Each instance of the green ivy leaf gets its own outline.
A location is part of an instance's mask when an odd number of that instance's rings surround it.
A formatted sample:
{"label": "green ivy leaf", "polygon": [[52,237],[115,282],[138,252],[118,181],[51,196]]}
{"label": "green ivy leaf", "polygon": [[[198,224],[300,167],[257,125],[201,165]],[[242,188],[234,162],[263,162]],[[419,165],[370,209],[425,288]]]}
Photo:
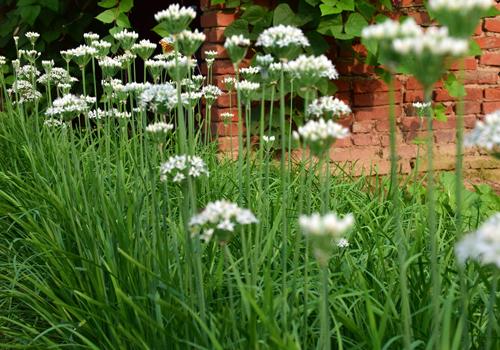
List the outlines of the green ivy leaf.
{"label": "green ivy leaf", "polygon": [[273,20],[273,25],[275,26],[280,24],[285,25],[287,25],[298,26],[298,22],[295,14],[288,4],[283,3],[279,5],[278,5],[274,11]]}
{"label": "green ivy leaf", "polygon": [[447,79],[445,83],[445,88],[451,96],[455,98],[464,97],[466,94],[464,85],[459,82],[454,74],[449,74]]}
{"label": "green ivy leaf", "polygon": [[218,4],[224,4],[226,8],[235,8],[240,6],[241,5],[241,1],[239,0],[227,0],[219,2],[218,0],[214,0],[217,2],[211,1],[212,6],[213,5]]}
{"label": "green ivy leaf", "polygon": [[116,10],[114,9],[109,9],[102,12],[97,16],[95,18],[104,23],[108,23],[107,24],[114,22],[116,19]]}
{"label": "green ivy leaf", "polygon": [[359,0],[361,1],[357,1],[356,6],[357,11],[362,15],[366,18],[364,19],[370,20],[376,12],[377,10],[375,6],[365,0]]}
{"label": "green ivy leaf", "polygon": [[46,0],[44,1],[43,2],[43,6],[55,12],[57,12],[59,9],[59,0]]}
{"label": "green ivy leaf", "polygon": [[123,28],[130,28],[131,26],[130,22],[128,18],[125,14],[126,13],[120,13],[116,20],[116,24],[119,26]]}
{"label": "green ivy leaf", "polygon": [[248,21],[245,20],[240,18],[231,23],[231,25],[226,28],[224,34],[227,38],[233,35],[240,35],[240,34],[246,37],[249,37],[249,34]]}
{"label": "green ivy leaf", "polygon": [[360,36],[363,28],[368,25],[368,23],[364,17],[361,14],[357,13],[352,13],[349,17],[345,24],[345,33],[349,34],[353,36]]}
{"label": "green ivy leaf", "polygon": [[102,7],[103,8],[112,8],[116,6],[118,0],[105,0],[98,2],[98,6]]}
{"label": "green ivy leaf", "polygon": [[32,5],[34,6],[29,5],[31,6],[26,6],[19,8],[19,13],[21,17],[28,25],[33,26],[36,20],[39,15],[41,10],[41,6],[37,5]]}
{"label": "green ivy leaf", "polygon": [[441,102],[433,107],[433,112],[434,118],[436,121],[445,122],[447,121],[446,110],[446,108]]}
{"label": "green ivy leaf", "polygon": [[320,55],[326,52],[329,48],[330,47],[326,40],[323,37],[323,36],[316,31],[310,31],[306,33],[306,37],[309,39],[310,45],[310,46],[306,48],[306,52],[310,54],[316,55]]}
{"label": "green ivy leaf", "polygon": [[269,11],[263,7],[258,5],[252,5],[247,8],[244,12],[240,19],[242,19],[246,20],[249,24],[254,25],[255,25],[264,20],[265,20],[266,16]]}
{"label": "green ivy leaf", "polygon": [[469,48],[468,55],[471,56],[476,56],[474,57],[480,56],[482,55],[482,51],[479,45],[475,40],[471,39],[470,41],[469,39]]}
{"label": "green ivy leaf", "polygon": [[168,37],[171,33],[165,28],[165,24],[163,23],[159,23],[159,24],[152,28],[152,31],[158,34],[159,36],[164,37]]}
{"label": "green ivy leaf", "polygon": [[318,26],[317,30],[320,34],[334,36],[338,34],[342,33],[343,27],[342,17],[340,15],[336,15],[334,16],[322,17]]}
{"label": "green ivy leaf", "polygon": [[322,1],[320,0],[304,0],[306,3],[312,6],[316,6]]}
{"label": "green ivy leaf", "polygon": [[120,0],[119,7],[119,11],[123,13],[129,12],[133,7],[134,5],[134,0]]}
{"label": "green ivy leaf", "polygon": [[322,4],[321,6],[320,4],[320,8],[322,16],[332,15],[334,14],[338,14],[342,12],[342,9],[337,7],[326,4]]}

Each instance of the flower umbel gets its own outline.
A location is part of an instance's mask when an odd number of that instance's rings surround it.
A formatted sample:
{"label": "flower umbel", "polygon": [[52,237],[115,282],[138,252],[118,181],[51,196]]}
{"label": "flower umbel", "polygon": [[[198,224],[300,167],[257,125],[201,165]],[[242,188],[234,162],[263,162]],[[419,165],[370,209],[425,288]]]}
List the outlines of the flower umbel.
{"label": "flower umbel", "polygon": [[205,163],[201,158],[197,156],[185,155],[177,155],[171,157],[164,163],[160,166],[160,177],[161,181],[165,181],[170,178],[173,182],[178,183],[182,182],[189,177],[193,178],[197,178],[203,175],[209,176],[209,172]]}

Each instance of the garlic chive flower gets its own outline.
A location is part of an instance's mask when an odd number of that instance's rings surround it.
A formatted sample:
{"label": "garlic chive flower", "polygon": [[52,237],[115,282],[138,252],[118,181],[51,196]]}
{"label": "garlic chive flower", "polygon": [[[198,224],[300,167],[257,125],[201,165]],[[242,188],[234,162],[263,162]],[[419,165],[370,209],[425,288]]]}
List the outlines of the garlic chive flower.
{"label": "garlic chive flower", "polygon": [[259,65],[261,67],[267,68],[274,62],[274,58],[269,54],[265,54],[267,55],[257,55],[255,59],[258,66]]}
{"label": "garlic chive flower", "polygon": [[154,81],[157,81],[161,76],[163,71],[166,70],[167,66],[166,61],[151,60],[147,60],[146,62],[145,60],[145,65],[149,72],[152,77],[153,77]]}
{"label": "garlic chive flower", "polygon": [[246,55],[248,47],[250,46],[250,40],[242,35],[233,35],[225,40],[224,46],[232,63],[236,65],[240,63]]}
{"label": "garlic chive flower", "polygon": [[262,138],[265,143],[271,143],[275,141],[275,136],[271,136],[263,135]]}
{"label": "garlic chive flower", "polygon": [[214,63],[215,59],[216,58],[218,54],[217,51],[213,50],[207,50],[209,51],[204,51],[205,59],[206,62],[209,67]]}
{"label": "garlic chive flower", "polygon": [[32,81],[36,79],[40,74],[40,72],[35,66],[31,65],[26,65],[19,67],[15,67],[15,71],[17,76],[17,79]]}
{"label": "garlic chive flower", "polygon": [[431,102],[422,102],[418,101],[413,103],[412,102],[412,106],[417,109],[425,109],[430,107],[431,106]]}
{"label": "garlic chive flower", "polygon": [[189,57],[193,55],[199,48],[206,38],[205,34],[195,29],[195,31],[185,30],[181,31],[176,37],[177,43],[178,41],[179,50],[182,54]]}
{"label": "garlic chive flower", "polygon": [[[354,218],[352,214],[348,214],[341,218],[335,213],[331,212],[324,215],[317,213],[310,215],[301,215],[299,218],[299,225],[303,233],[308,239],[311,245],[315,257],[321,266],[326,266],[330,258],[333,249],[335,245],[338,246],[342,239],[345,239],[344,236],[354,225]],[[345,242],[343,240],[341,244],[345,246]]]}
{"label": "garlic chive flower", "polygon": [[340,238],[342,239],[339,239],[337,243],[337,247],[342,249],[344,248],[348,248],[350,244],[348,240],[344,238]]}
{"label": "garlic chive flower", "polygon": [[153,43],[146,39],[142,39],[139,43],[136,43],[132,46],[131,51],[145,61],[149,59],[153,53],[157,46],[157,45]]}
{"label": "garlic chive flower", "polygon": [[59,127],[64,128],[68,126],[62,121],[58,119],[50,118],[51,119],[46,119],[43,124],[45,126],[46,126],[50,128],[54,128]]}
{"label": "garlic chive flower", "polygon": [[493,154],[496,158],[500,159],[500,109],[495,112],[484,116],[484,121],[478,121],[475,127],[465,138],[464,143],[466,147],[470,147],[475,146],[483,148]]}
{"label": "garlic chive flower", "polygon": [[33,83],[29,81],[25,80],[15,80],[10,89],[6,90],[10,94],[17,94],[19,104],[29,103],[37,101],[42,97],[42,94],[33,87]]}
{"label": "garlic chive flower", "polygon": [[260,74],[260,69],[257,67],[247,67],[245,68],[240,68],[240,73],[244,79],[252,81],[257,80],[258,76],[259,72]]}
{"label": "garlic chive flower", "polygon": [[179,56],[181,57],[174,58],[165,62],[165,65],[171,79],[176,80],[179,78],[183,78],[188,75],[189,70],[192,66],[192,62],[191,59],[185,56]]}
{"label": "garlic chive flower", "polygon": [[105,110],[101,110],[99,107],[97,110],[91,110],[88,114],[88,118],[91,119],[116,118],[114,119],[128,119],[132,116],[130,112],[125,111],[121,111],[115,108]]}
{"label": "garlic chive flower", "polygon": [[337,98],[330,96],[324,96],[314,100],[307,108],[306,112],[308,116],[318,118],[325,117],[323,118],[331,119],[338,118],[350,114],[351,110],[349,106],[342,101]]}
{"label": "garlic chive flower", "polygon": [[223,83],[227,91],[228,90],[230,92],[234,90],[236,83],[237,82],[235,78],[231,76],[227,76],[223,78]]}
{"label": "garlic chive flower", "polygon": [[217,86],[213,85],[207,85],[202,88],[202,93],[208,105],[212,105],[218,97],[222,95],[222,92]]}
{"label": "garlic chive flower", "polygon": [[191,81],[195,88],[196,89],[200,88],[203,85],[205,78],[203,75],[199,74],[197,75],[195,75],[191,76]]}
{"label": "garlic chive flower", "polygon": [[67,50],[68,54],[69,55],[70,55],[72,60],[81,68],[85,67],[89,62],[93,56],[97,55],[97,51],[95,48],[85,45],[81,45],[78,47],[73,49]]}
{"label": "garlic chive flower", "polygon": [[97,40],[92,42],[90,46],[96,49],[98,51],[95,55],[96,57],[101,58],[107,56],[110,51],[111,46],[112,46],[110,42],[103,40]]}
{"label": "garlic chive flower", "polygon": [[60,98],[55,99],[53,102],[52,107],[49,107],[46,111],[46,116],[53,118],[58,118],[64,120],[70,120],[78,117],[89,112],[91,105],[95,104],[96,100],[95,97],[83,96],[79,96],[68,94]]}
{"label": "garlic chive flower", "polygon": [[5,56],[0,56],[0,67],[2,67],[6,65],[7,64],[7,60]]}
{"label": "garlic chive flower", "polygon": [[231,122],[234,117],[234,114],[230,112],[222,112],[220,116],[222,119],[225,126],[226,124],[226,126]]}
{"label": "garlic chive flower", "polygon": [[94,33],[90,32],[86,33],[85,32],[83,36],[84,38],[85,42],[87,45],[92,46],[92,44],[94,41],[98,41],[100,38],[99,34]]}
{"label": "garlic chive flower", "polygon": [[153,134],[167,134],[173,130],[174,126],[174,125],[170,123],[160,122],[155,122],[157,123],[150,124],[145,128],[146,132]]}
{"label": "garlic chive flower", "polygon": [[177,100],[177,93],[175,87],[169,83],[157,85],[152,85],[148,87],[143,91],[139,97],[139,105],[144,109],[159,113],[165,113],[169,111],[176,106]]}
{"label": "garlic chive flower", "polygon": [[282,60],[287,60],[292,59],[300,53],[300,49],[310,45],[308,40],[300,29],[292,26],[279,25],[267,29],[262,32],[257,39],[256,46],[261,46],[267,52]]}
{"label": "garlic chive flower", "polygon": [[311,151],[314,155],[319,156],[326,152],[336,140],[345,138],[349,136],[349,130],[341,125],[331,120],[318,119],[320,120],[310,120],[304,125],[299,127],[297,131],[294,134],[294,138],[301,140]]}
{"label": "garlic chive flower", "polygon": [[55,64],[53,60],[42,60],[42,67],[44,68],[45,72],[48,72],[53,69]]}
{"label": "garlic chive flower", "polygon": [[310,86],[318,83],[323,77],[332,80],[338,78],[338,74],[332,62],[324,55],[316,56],[311,56],[301,55],[294,60],[287,63],[285,68],[290,74],[296,80],[301,84],[306,86]]}
{"label": "garlic chive flower", "polygon": [[113,34],[114,39],[120,42],[120,44],[123,50],[130,50],[138,38],[140,36],[134,31],[129,31],[125,29],[123,29],[123,30],[115,34]]}
{"label": "garlic chive flower", "polygon": [[36,60],[40,57],[41,53],[35,50],[26,50],[22,49],[18,51],[20,57],[25,59],[32,64],[34,64]]}
{"label": "garlic chive flower", "polygon": [[156,21],[159,22],[160,26],[168,32],[172,34],[176,34],[188,28],[193,19],[196,17],[196,12],[192,8],[188,7],[182,7],[178,4],[171,4],[168,8],[157,13],[154,16]]}
{"label": "garlic chive flower", "polygon": [[466,38],[473,34],[481,18],[487,15],[488,11],[495,5],[491,0],[429,0],[428,7],[431,13],[440,23],[449,28],[450,34],[457,37]]}
{"label": "garlic chive flower", "polygon": [[49,71],[38,78],[37,82],[43,84],[49,83],[55,86],[59,84],[70,84],[79,80],[70,76],[66,69],[58,67],[54,67]]}
{"label": "garlic chive flower", "polygon": [[36,32],[27,32],[25,35],[28,40],[29,40],[32,45],[35,45],[36,42],[40,36],[40,34]]}
{"label": "garlic chive flower", "polygon": [[478,230],[472,233],[466,235],[456,244],[455,252],[458,260],[462,265],[469,259],[477,261],[482,265],[493,265],[500,269],[500,213],[496,213],[480,226]]}
{"label": "garlic chive flower", "polygon": [[120,61],[114,58],[108,57],[107,56],[98,60],[98,63],[102,71],[104,76],[109,78],[115,76],[118,71],[122,68],[122,65]]}
{"label": "garlic chive flower", "polygon": [[189,92],[185,92],[181,94],[181,101],[183,105],[187,108],[194,108],[198,103],[203,96],[202,92],[195,91],[191,91]]}
{"label": "garlic chive flower", "polygon": [[248,225],[258,223],[258,221],[254,214],[248,209],[239,208],[237,204],[224,200],[219,200],[214,202],[208,203],[204,210],[198,214],[193,216],[189,222],[193,237],[199,236],[200,239],[207,242],[213,238],[221,244],[225,244],[231,239],[239,225]]}
{"label": "garlic chive flower", "polygon": [[250,103],[254,96],[256,91],[260,88],[260,84],[255,82],[251,82],[246,80],[238,81],[235,85],[236,90],[240,91],[242,101],[246,104]]}
{"label": "garlic chive flower", "polygon": [[170,157],[167,161],[160,166],[160,177],[161,181],[166,181],[171,179],[174,183],[181,183],[189,177],[193,178],[197,178],[203,175],[208,176],[209,174],[208,169],[204,161],[199,156],[183,155],[176,155]]}
{"label": "garlic chive flower", "polygon": [[427,89],[440,79],[446,71],[446,64],[452,58],[457,58],[465,55],[468,50],[468,41],[464,39],[449,37],[447,27],[435,28],[437,27],[431,27],[424,32],[421,28],[421,36],[398,38],[392,42],[392,48],[400,57],[400,65],[409,72]]}

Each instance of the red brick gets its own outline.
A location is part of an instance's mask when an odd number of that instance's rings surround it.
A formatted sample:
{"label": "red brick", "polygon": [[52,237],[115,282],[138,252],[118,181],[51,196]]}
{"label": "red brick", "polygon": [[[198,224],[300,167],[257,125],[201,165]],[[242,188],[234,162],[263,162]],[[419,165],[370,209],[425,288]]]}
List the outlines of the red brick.
{"label": "red brick", "polygon": [[226,27],[230,25],[238,16],[234,13],[226,13],[218,11],[211,12],[205,13],[201,16],[201,27],[205,28],[216,27]]}
{"label": "red brick", "polygon": [[[377,79],[365,79],[361,80],[357,79],[352,82],[353,88],[354,93],[366,93],[381,92],[385,92],[389,90],[389,86],[381,80]],[[394,86],[395,84],[395,90],[399,90],[401,88],[401,84],[399,80],[396,80]]]}
{"label": "red brick", "polygon": [[[406,89],[409,90],[420,90],[422,89],[422,85],[413,77],[409,77],[406,82]],[[434,87],[437,88],[439,88],[443,86],[443,85],[442,81],[438,81],[435,85]]]}
{"label": "red brick", "polygon": [[485,100],[487,100],[500,101],[500,88],[489,88],[485,89]]}
{"label": "red brick", "polygon": [[376,130],[382,132],[391,130],[390,129],[390,122],[387,118],[387,120],[377,120],[376,123]]}
{"label": "red brick", "polygon": [[334,147],[341,148],[351,147],[352,145],[352,141],[351,137],[345,137],[347,138],[340,139],[335,142]]}
{"label": "red brick", "polygon": [[[464,96],[464,100],[481,100],[483,96],[483,93],[481,88],[468,88],[467,86],[466,91],[466,96]],[[445,89],[437,89],[434,93],[434,100],[438,102],[447,101],[452,101],[456,99],[456,98],[450,96],[447,90]]]}
{"label": "red brick", "polygon": [[[236,123],[231,123],[227,125],[226,125],[222,122],[218,122],[216,123],[212,123],[211,127],[213,136],[214,135],[225,136],[232,136],[237,138],[238,137],[238,124]],[[243,133],[246,130],[244,126],[243,127]],[[238,143],[237,139],[235,144],[237,145]]]}
{"label": "red brick", "polygon": [[216,28],[211,28],[205,29],[206,40],[207,42],[218,43],[223,43],[225,40],[224,32],[225,28],[223,27],[219,28],[215,27]]}
{"label": "red brick", "polygon": [[[232,105],[233,108],[237,109],[237,94],[235,93],[230,94],[226,93],[217,98],[216,105],[219,107],[229,107]],[[231,98],[230,100],[230,96],[231,94]]]}
{"label": "red brick", "polygon": [[222,136],[218,138],[218,147],[220,152],[232,153],[234,157],[235,156],[237,156],[238,148],[238,141],[237,137],[224,137],[221,135],[219,136]]}
{"label": "red brick", "polygon": [[424,99],[424,92],[421,90],[408,90],[410,91],[406,91],[404,97],[404,102],[410,102],[423,101]]}
{"label": "red brick", "polygon": [[482,37],[475,39],[481,49],[491,49],[500,48],[500,37],[492,36],[488,36],[486,37]]}
{"label": "red brick", "polygon": [[465,58],[462,63],[458,61],[456,61],[450,66],[450,70],[460,70],[462,66],[462,64],[466,71],[467,70],[473,70],[477,69],[478,66],[477,61],[474,57],[468,57],[470,58]]}
{"label": "red brick", "polygon": [[485,19],[484,24],[484,29],[485,31],[494,32],[500,32],[500,17],[496,17],[494,18],[489,18]]}
{"label": "red brick", "polygon": [[337,149],[334,147],[329,151],[331,161],[341,162],[352,161],[376,161],[381,159],[380,156],[382,151],[379,147],[369,146],[367,147],[353,147],[342,149]]}
{"label": "red brick", "polygon": [[[481,105],[480,101],[481,99],[474,101],[468,101],[464,102],[464,114],[477,114],[481,113]],[[457,107],[455,105],[455,113]]]}
{"label": "red brick", "polygon": [[411,12],[413,13],[409,13],[408,15],[414,18],[417,24],[430,24],[431,22],[429,15],[427,12]]}
{"label": "red brick", "polygon": [[354,145],[359,146],[379,145],[381,143],[380,142],[377,136],[372,134],[356,134],[352,135],[352,138]]}
{"label": "red brick", "polygon": [[482,113],[487,114],[492,113],[500,109],[500,102],[496,101],[497,102],[483,102],[482,107]]}
{"label": "red brick", "polygon": [[401,1],[399,6],[404,8],[405,7],[413,7],[422,6],[423,4],[423,0],[403,0]]}
{"label": "red brick", "polygon": [[422,125],[422,129],[426,128],[425,127],[425,120],[421,121],[421,118],[417,117],[403,117],[401,121],[401,126],[403,131],[412,131],[419,130],[420,128],[421,123]]}
{"label": "red brick", "polygon": [[[234,73],[234,68],[233,63],[229,60],[216,60],[212,66],[212,70],[213,74],[218,75],[233,75]],[[202,66],[202,74],[206,74],[206,66],[204,63]]]}
{"label": "red brick", "polygon": [[434,134],[434,138],[436,143],[440,144],[451,143],[455,142],[455,139],[456,133],[454,129],[449,129],[451,130],[436,130]]}
{"label": "red brick", "polygon": [[483,53],[483,54],[480,59],[480,63],[486,65],[496,66],[500,66],[500,52],[496,52],[492,53],[493,52],[486,52],[488,53]]}
{"label": "red brick", "polygon": [[496,84],[498,79],[498,70],[481,70],[465,71],[464,83],[468,84]]}
{"label": "red brick", "polygon": [[346,79],[341,79],[334,81],[334,85],[335,84],[337,88],[337,92],[350,92],[351,90],[351,81]]}
{"label": "red brick", "polygon": [[352,62],[341,61],[336,63],[336,67],[339,73],[343,75],[351,74],[364,75],[362,74],[374,73],[374,67],[369,65],[364,64],[356,61]]}
{"label": "red brick", "polygon": [[200,6],[203,12],[209,9],[221,9],[223,8],[223,4],[212,5],[211,2],[211,0],[200,0]]}
{"label": "red brick", "polygon": [[366,121],[355,122],[353,123],[352,128],[352,132],[355,133],[367,133],[372,131],[375,125],[375,121],[373,120],[364,120]]}
{"label": "red brick", "polygon": [[[389,93],[385,92],[374,92],[376,93],[354,94],[354,106],[370,106],[389,105]],[[401,100],[401,93],[396,91],[395,101],[398,102]]]}
{"label": "red brick", "polygon": [[[377,107],[372,107],[358,108],[354,110],[354,118],[356,121],[369,120],[389,120],[389,106],[375,106]],[[401,115],[401,106],[397,105],[396,107],[396,116]]]}
{"label": "red brick", "polygon": [[354,121],[352,115],[351,115],[340,118],[336,122],[347,128],[350,128]]}
{"label": "red brick", "polygon": [[233,109],[227,108],[222,108],[212,107],[212,114],[211,118],[213,122],[221,122],[225,119],[222,116],[223,113],[233,113],[233,117],[230,121],[237,123],[238,119],[238,113],[237,108],[231,108]]}
{"label": "red brick", "polygon": [[483,34],[483,20],[481,20],[475,30],[474,35],[479,35]]}

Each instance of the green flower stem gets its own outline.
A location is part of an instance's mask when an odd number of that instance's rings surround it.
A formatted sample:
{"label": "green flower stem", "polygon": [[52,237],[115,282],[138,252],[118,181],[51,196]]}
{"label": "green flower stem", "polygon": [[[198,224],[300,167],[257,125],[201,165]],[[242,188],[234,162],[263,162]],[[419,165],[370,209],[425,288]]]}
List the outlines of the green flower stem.
{"label": "green flower stem", "polygon": [[[440,307],[441,291],[438,260],[438,242],[436,216],[435,180],[433,159],[434,145],[433,118],[433,114],[431,108],[427,121],[427,171],[427,206],[428,210],[427,221],[429,235],[431,254],[430,253],[432,290],[431,293],[431,307],[433,311],[432,332],[432,342],[436,350],[438,346],[438,341],[440,334]],[[425,103],[431,102],[431,97],[434,86],[425,86],[424,91]]]}
{"label": "green flower stem", "polygon": [[[280,173],[282,181],[282,189],[281,193],[282,201],[281,209],[282,215],[282,223],[283,227],[282,234],[282,270],[283,290],[282,288],[283,297],[286,301],[287,293],[287,258],[288,254],[287,250],[288,240],[288,220],[287,215],[288,195],[288,173],[285,165],[286,149],[286,140],[285,107],[285,91],[284,93],[285,83],[284,70],[281,68],[280,79],[280,119],[281,141]],[[283,331],[287,331],[288,327],[287,304],[283,303],[282,315],[283,319]]]}
{"label": "green flower stem", "polygon": [[93,80],[94,96],[96,99],[95,105],[96,113],[96,117],[98,120],[98,102],[97,91],[96,74],[95,59],[96,58],[92,57],[92,64]]}
{"label": "green flower stem", "polygon": [[[239,179],[243,179],[243,124],[242,117],[241,98],[241,94],[238,88],[237,91],[237,100],[238,122],[238,173]],[[243,206],[243,181],[239,181],[239,187],[238,204]],[[239,82],[239,67],[235,63],[234,68],[236,75],[236,81]]]}
{"label": "green flower stem", "polygon": [[[456,203],[456,235],[457,239],[461,237],[463,233],[462,211],[463,193],[463,159],[464,147],[463,143],[464,133],[464,97],[461,95],[457,103],[456,128],[456,163],[455,168],[456,176],[455,181]],[[463,83],[464,79],[465,60],[463,57],[459,63],[459,70],[458,79],[459,83]]]}
{"label": "green flower stem", "polygon": [[251,156],[251,102],[247,101],[245,108],[245,114],[246,122],[245,120],[246,128],[246,163],[247,161],[246,168],[246,187],[247,185],[246,194],[246,203],[250,205],[251,187],[251,179],[250,172],[252,163]]}
{"label": "green flower stem", "polygon": [[399,187],[397,171],[398,164],[397,143],[397,132],[395,105],[394,76],[391,76],[389,81],[390,119],[390,143],[391,177],[391,192],[393,216],[398,245],[399,273],[399,279],[401,295],[401,303],[403,323],[403,332],[404,350],[411,350],[411,314],[409,300],[409,294],[407,285],[406,268],[406,239],[402,228]]}
{"label": "green flower stem", "polygon": [[318,349],[325,350],[331,350],[330,329],[329,306],[328,295],[329,297],[329,289],[328,285],[329,279],[328,265],[324,266],[321,266],[322,286],[321,296],[320,311],[319,309],[320,317],[320,336]]}
{"label": "green flower stem", "polygon": [[491,350],[498,349],[493,342],[493,331],[494,325],[496,329],[497,323],[495,317],[495,306],[498,306],[496,302],[497,296],[497,291],[498,279],[499,275],[498,271],[495,271],[492,278],[491,285],[491,290],[487,309],[488,313],[488,320],[486,344],[485,350]]}

